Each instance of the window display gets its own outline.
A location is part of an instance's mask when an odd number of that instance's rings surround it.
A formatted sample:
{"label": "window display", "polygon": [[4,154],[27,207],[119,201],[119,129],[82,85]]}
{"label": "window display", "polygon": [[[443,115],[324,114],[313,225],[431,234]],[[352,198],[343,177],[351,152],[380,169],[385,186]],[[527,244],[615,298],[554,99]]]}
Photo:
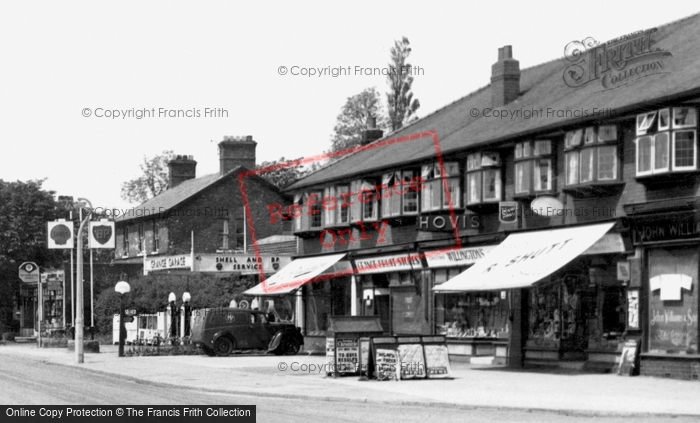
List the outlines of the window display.
{"label": "window display", "polygon": [[510,310],[507,300],[501,300],[501,296],[500,292],[465,293],[441,294],[436,296],[437,305],[436,332],[449,338],[508,338],[508,321]]}

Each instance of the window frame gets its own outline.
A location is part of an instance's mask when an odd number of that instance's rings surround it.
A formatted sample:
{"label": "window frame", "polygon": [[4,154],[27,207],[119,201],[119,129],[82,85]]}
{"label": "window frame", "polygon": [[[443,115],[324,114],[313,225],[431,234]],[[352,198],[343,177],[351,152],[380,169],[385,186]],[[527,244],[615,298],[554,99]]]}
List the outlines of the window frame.
{"label": "window frame", "polygon": [[[487,151],[483,152],[475,152],[468,155],[466,161],[466,168],[464,175],[466,207],[497,203],[503,199],[503,168],[500,153],[493,151]],[[489,180],[486,176],[488,174],[494,174],[495,196],[492,198],[486,197],[487,190],[486,186]],[[475,197],[471,182],[472,178],[478,179],[477,196]],[[522,151],[523,155],[531,153],[531,149],[527,151]]]}
{"label": "window frame", "polygon": [[[565,164],[564,183],[566,188],[575,188],[579,186],[585,186],[621,182],[620,166],[621,168],[620,147],[617,125],[600,125],[598,126],[585,128],[587,138],[581,146],[565,148],[564,160]],[[612,169],[614,174],[613,178],[603,178],[601,165],[605,162],[600,159],[606,150],[614,150],[612,156],[613,160]],[[576,169],[572,169],[574,156]],[[574,171],[575,175],[570,172]]]}
{"label": "window frame", "polygon": [[[657,125],[654,130],[648,130],[644,135],[635,137],[635,177],[640,178],[656,175],[671,175],[676,173],[693,172],[698,172],[697,109],[693,107],[680,106],[682,107],[668,107],[654,111],[658,116]],[[692,165],[684,166],[677,165],[679,148],[678,143],[680,134],[691,134]],[[644,157],[644,147],[647,143],[649,152],[649,168],[640,172],[640,157]],[[658,157],[664,159],[664,155],[657,157],[660,152],[660,147],[665,149],[665,166],[659,166],[657,162]],[[683,110],[687,111],[683,122],[677,122],[680,114]],[[644,120],[644,116],[651,114],[651,113],[637,115],[636,121]]]}
{"label": "window frame", "polygon": [[[682,130],[676,130],[672,131],[671,142],[671,154],[672,158],[671,165],[671,171],[676,172],[693,171],[697,171],[697,131],[693,129],[684,129]],[[676,142],[677,136],[682,133],[688,133],[692,134],[692,156],[693,162],[692,166],[676,166],[677,153],[678,153]]]}
{"label": "window frame", "polygon": [[153,244],[153,252],[158,253],[160,249],[160,238],[159,234],[160,224],[157,220],[153,220],[152,222]]}
{"label": "window frame", "polygon": [[[514,163],[515,179],[515,184],[514,189],[516,197],[521,196],[531,196],[540,193],[548,193],[553,191],[555,186],[554,181],[554,167],[555,163],[552,140],[547,139],[529,140],[516,143],[516,151]],[[542,181],[541,176],[541,168],[540,163],[543,161],[548,161],[547,172],[548,187],[542,188],[540,185]],[[519,158],[517,150],[523,151]],[[518,171],[522,168],[522,172]]]}
{"label": "window frame", "polygon": [[230,223],[229,218],[220,218],[219,221],[221,224],[221,229],[219,232],[220,237],[219,241],[219,249],[226,250],[230,249]]}

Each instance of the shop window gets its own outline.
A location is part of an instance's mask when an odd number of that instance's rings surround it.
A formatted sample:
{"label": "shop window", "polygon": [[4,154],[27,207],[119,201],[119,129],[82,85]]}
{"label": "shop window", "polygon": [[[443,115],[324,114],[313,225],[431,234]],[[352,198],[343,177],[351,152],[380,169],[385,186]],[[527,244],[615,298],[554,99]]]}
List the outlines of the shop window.
{"label": "shop window", "polygon": [[547,192],[553,190],[553,163],[551,141],[547,140],[538,140],[533,142],[529,141],[525,142],[517,143],[515,147],[515,196],[534,195],[539,192]]}
{"label": "shop window", "polygon": [[306,336],[325,336],[329,326],[330,316],[350,315],[350,278],[344,277],[328,280],[313,282],[313,281],[305,286],[306,291],[305,300],[305,314]]}
{"label": "shop window", "polygon": [[450,338],[508,338],[508,320],[510,313],[508,302],[500,299],[500,292],[485,292],[483,293],[466,293],[440,294],[436,295],[438,313],[436,317],[436,333],[444,335]]}
{"label": "shop window", "polygon": [[498,202],[502,199],[501,164],[499,153],[489,152],[480,152],[468,155],[467,161],[466,172],[467,206]]}
{"label": "shop window", "polygon": [[391,172],[383,175],[381,189],[381,205],[382,217],[396,217],[414,215],[418,214],[418,192],[410,187],[412,181],[416,175],[413,170]]}
{"label": "shop window", "polygon": [[378,219],[378,198],[375,188],[375,184],[373,180],[366,180],[357,180],[352,182],[350,188],[353,193],[352,197],[351,214],[351,223],[375,221]]}
{"label": "shop window", "polygon": [[461,208],[461,185],[460,178],[459,163],[455,162],[444,162],[442,167],[439,163],[433,163],[421,166],[421,176],[425,182],[425,186],[422,191],[421,200],[421,212],[425,212],[443,210],[450,210],[450,203],[453,208]]}
{"label": "shop window", "polygon": [[688,107],[677,107],[670,109],[663,109],[658,111],[641,114],[637,116],[636,139],[636,177],[646,177],[680,172],[697,171],[697,134],[696,129],[697,123],[696,109]]}
{"label": "shop window", "polygon": [[697,248],[682,247],[650,249],[648,253],[649,279],[649,323],[648,340],[649,352],[675,355],[698,354],[698,260],[699,254]]}

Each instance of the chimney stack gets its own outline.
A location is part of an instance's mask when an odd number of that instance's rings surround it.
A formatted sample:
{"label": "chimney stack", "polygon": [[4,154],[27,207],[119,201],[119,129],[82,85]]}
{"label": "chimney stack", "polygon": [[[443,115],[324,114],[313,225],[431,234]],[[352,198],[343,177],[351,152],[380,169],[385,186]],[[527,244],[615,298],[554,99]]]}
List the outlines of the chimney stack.
{"label": "chimney stack", "polygon": [[361,145],[366,145],[371,143],[383,137],[383,131],[376,128],[376,117],[370,115],[368,118],[368,129],[361,132],[362,137],[361,141]]}
{"label": "chimney stack", "polygon": [[249,170],[254,170],[256,163],[256,147],[257,143],[250,134],[245,136],[225,136],[223,141],[218,144],[219,148],[220,164],[220,173],[222,176],[238,166],[242,166]]}
{"label": "chimney stack", "polygon": [[196,166],[197,162],[193,160],[193,156],[189,155],[177,155],[168,163],[169,173],[169,189],[173,188],[185,181],[196,178]]}
{"label": "chimney stack", "polygon": [[498,49],[498,61],[492,65],[491,90],[492,94],[492,107],[495,108],[501,107],[516,99],[520,94],[520,74],[519,61],[512,58],[512,46],[508,45]]}

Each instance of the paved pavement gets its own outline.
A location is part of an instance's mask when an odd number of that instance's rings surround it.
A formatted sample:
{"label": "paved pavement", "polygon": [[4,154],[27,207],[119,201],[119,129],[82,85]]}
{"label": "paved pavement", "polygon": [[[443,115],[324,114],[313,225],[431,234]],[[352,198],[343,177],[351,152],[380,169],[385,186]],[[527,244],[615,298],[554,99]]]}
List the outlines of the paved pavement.
{"label": "paved pavement", "polygon": [[60,365],[75,366],[128,378],[144,380],[154,384],[185,385],[197,390],[290,398],[311,398],[332,401],[355,401],[373,403],[442,405],[465,408],[513,408],[531,410],[545,410],[585,416],[598,415],[652,414],[675,415],[700,415],[700,383],[647,377],[624,377],[611,375],[512,370],[496,367],[452,362],[452,380],[410,380],[397,382],[361,381],[357,376],[325,377],[325,357],[304,355],[279,357],[270,355],[236,354],[229,357],[186,356],[132,357],[119,358],[115,346],[101,346],[102,352],[98,354],[85,354],[84,363],[77,365],[74,353],[61,349],[40,349],[33,345],[8,343],[0,346],[0,354],[12,354]]}

